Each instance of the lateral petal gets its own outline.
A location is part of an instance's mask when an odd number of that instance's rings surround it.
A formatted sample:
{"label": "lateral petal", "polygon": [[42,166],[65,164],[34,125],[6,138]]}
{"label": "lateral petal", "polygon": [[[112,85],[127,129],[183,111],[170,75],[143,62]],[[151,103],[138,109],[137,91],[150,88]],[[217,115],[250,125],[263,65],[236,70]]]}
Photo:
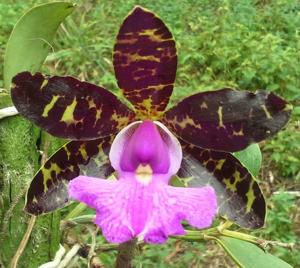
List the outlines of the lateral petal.
{"label": "lateral petal", "polygon": [[261,90],[256,93],[241,91],[226,88],[216,91],[198,93],[184,99],[165,113],[163,123],[178,136],[187,142],[200,147],[214,150],[231,152],[242,150],[252,143],[258,142],[271,136],[278,132],[287,122],[290,116],[292,107],[284,100],[275,94]]}
{"label": "lateral petal", "polygon": [[243,164],[230,153],[203,149],[181,141],[183,148],[183,159],[181,167],[177,175],[182,183],[187,187],[200,187],[209,185],[214,188],[217,196],[218,206],[218,213],[223,217],[234,222],[242,227],[247,228],[255,229],[263,227],[265,221],[266,211],[266,203],[263,195],[256,180]]}
{"label": "lateral petal", "polygon": [[113,94],[101,87],[85,82],[80,81],[72,77],[63,77],[55,76],[48,78],[39,73],[33,75],[29,72],[22,72],[13,78],[12,83],[12,99],[17,109],[22,115],[36,124],[51,134],[55,136],[76,140],[86,140],[108,136],[116,133],[132,121],[134,117],[134,113]]}
{"label": "lateral petal", "polygon": [[112,135],[107,137],[88,141],[72,141],[63,146],[49,158],[36,174],[31,182],[27,192],[25,208],[26,212],[35,215],[51,212],[66,205],[69,200],[67,191],[69,181],[81,174],[89,176],[100,176],[107,177],[111,175],[114,171],[109,161],[108,154],[113,139]]}

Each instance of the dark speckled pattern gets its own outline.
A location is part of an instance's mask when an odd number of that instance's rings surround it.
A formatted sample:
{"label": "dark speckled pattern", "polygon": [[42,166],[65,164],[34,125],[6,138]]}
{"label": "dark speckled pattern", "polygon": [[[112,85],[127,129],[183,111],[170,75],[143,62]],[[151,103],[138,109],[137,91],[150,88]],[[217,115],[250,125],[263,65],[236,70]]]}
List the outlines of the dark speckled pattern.
{"label": "dark speckled pattern", "polygon": [[108,91],[95,85],[86,82],[82,82],[72,77],[63,77],[55,76],[48,78],[39,73],[33,75],[28,72],[23,72],[13,78],[12,99],[18,111],[25,117],[55,136],[77,140],[85,140],[107,136],[119,131],[134,119],[134,113],[114,95]]}
{"label": "dark speckled pattern", "polygon": [[278,132],[287,122],[291,112],[291,106],[275,94],[260,90],[256,94],[249,92],[230,89],[199,93],[184,99],[172,108],[165,112],[174,84],[177,65],[177,57],[175,43],[172,35],[161,19],[151,12],[137,6],[125,19],[118,34],[113,55],[113,62],[118,84],[124,95],[135,106],[136,114],[128,108],[110,92],[100,87],[69,77],[45,77],[39,73],[32,75],[28,72],[19,73],[13,80],[12,97],[15,105],[20,113],[53,135],[66,138],[84,140],[70,142],[52,155],[34,177],[27,194],[26,211],[36,215],[52,211],[65,205],[68,201],[67,186],[69,181],[80,174],[106,178],[114,172],[109,162],[108,154],[114,134],[134,120],[148,119],[161,121],[182,140],[183,150],[183,160],[178,176],[185,186],[196,187],[211,185],[216,190],[220,215],[244,227],[257,228],[263,226],[265,215],[265,201],[257,183],[245,167],[233,156],[229,152],[242,150],[251,143],[260,141]]}
{"label": "dark speckled pattern", "polygon": [[156,117],[163,112],[167,105],[172,92],[176,74],[177,62],[176,47],[172,35],[161,19],[152,13],[137,6],[128,16],[124,21],[119,32],[114,49],[113,60],[115,72],[119,87],[123,90],[124,95],[135,107],[140,117],[145,118]]}
{"label": "dark speckled pattern", "polygon": [[193,187],[201,187],[207,185],[212,186],[216,191],[218,202],[218,214],[238,224],[243,227],[253,229],[263,227],[266,213],[266,206],[264,198],[258,184],[246,168],[231,154],[226,152],[222,152],[199,148],[188,144],[182,141],[183,153],[183,159],[181,167],[178,173],[179,177],[186,186]]}
{"label": "dark speckled pattern", "polygon": [[98,177],[105,178],[109,177],[114,171],[110,164],[108,156],[111,144],[113,140],[113,136],[89,141],[72,141],[65,145],[50,157],[37,173],[33,179],[28,190],[27,195],[25,209],[27,212],[35,215],[46,213],[62,207],[68,202],[67,186],[69,181],[81,174]]}
{"label": "dark speckled pattern", "polygon": [[199,93],[186,98],[170,109],[165,114],[162,122],[177,135],[184,140],[199,147],[230,152],[242,150],[252,143],[258,142],[271,136],[278,132],[288,121],[292,107],[284,100],[272,93],[262,90],[255,93],[244,91],[239,91],[228,88],[215,91]]}

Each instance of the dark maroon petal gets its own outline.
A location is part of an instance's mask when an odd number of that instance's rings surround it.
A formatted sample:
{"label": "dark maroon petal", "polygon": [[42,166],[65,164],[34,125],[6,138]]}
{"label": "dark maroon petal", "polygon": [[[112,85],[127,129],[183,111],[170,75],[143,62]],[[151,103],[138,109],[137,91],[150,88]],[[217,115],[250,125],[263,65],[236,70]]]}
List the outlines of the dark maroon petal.
{"label": "dark maroon petal", "polygon": [[115,44],[113,57],[114,67],[118,84],[127,99],[132,102],[140,116],[148,118],[158,115],[165,110],[172,92],[176,74],[177,64],[177,58],[175,42],[170,32],[161,19],[154,14],[140,7],[136,7],[127,17],[124,21],[121,27]]}
{"label": "dark maroon petal", "polygon": [[105,89],[89,83],[80,81],[71,77],[60,77],[56,76],[50,77],[44,77],[40,72],[33,75],[28,72],[22,72],[13,78],[12,98],[16,107],[21,114],[44,129],[52,135],[65,138],[85,140],[107,136],[115,133],[127,125],[134,118],[134,113],[114,95]]}
{"label": "dark maroon petal", "polygon": [[106,178],[110,176],[114,171],[110,164],[108,156],[111,144],[113,140],[113,136],[103,138],[89,141],[72,141],[61,148],[47,160],[45,164],[38,172],[33,179],[28,190],[25,210],[29,213],[36,215],[49,212],[62,207],[68,202],[68,182],[81,174],[88,176],[104,177]]}
{"label": "dark maroon petal", "polygon": [[264,225],[266,210],[266,204],[262,193],[257,183],[247,169],[232,154],[225,152],[214,151],[193,146],[182,141],[183,151],[183,159],[181,167],[177,175],[187,187],[200,187],[209,185],[214,188],[217,196],[219,214],[245,228],[259,228]]}
{"label": "dark maroon petal", "polygon": [[222,89],[217,91],[199,93],[186,98],[165,113],[163,123],[183,140],[200,147],[223,151],[238,151],[244,149],[251,143],[258,142],[269,137],[279,131],[287,122],[290,116],[292,106],[284,100],[272,93],[262,90],[255,93],[230,89]]}

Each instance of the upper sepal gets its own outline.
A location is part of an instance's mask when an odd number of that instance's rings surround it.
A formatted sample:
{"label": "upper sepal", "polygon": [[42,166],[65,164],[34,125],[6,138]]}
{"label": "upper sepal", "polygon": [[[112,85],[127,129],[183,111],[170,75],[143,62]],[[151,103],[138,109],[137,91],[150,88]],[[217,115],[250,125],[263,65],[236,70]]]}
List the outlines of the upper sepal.
{"label": "upper sepal", "polygon": [[244,91],[239,91],[227,88],[216,91],[198,93],[186,98],[165,113],[163,123],[181,138],[186,141],[199,147],[222,151],[239,151],[245,148],[251,143],[258,142],[278,132],[287,122],[290,116],[292,107],[284,100],[272,93],[262,90],[255,93]]}
{"label": "upper sepal", "polygon": [[36,215],[49,212],[62,207],[69,201],[68,190],[68,182],[81,174],[86,175],[108,178],[114,171],[109,161],[108,155],[113,138],[113,136],[103,138],[89,141],[72,141],[62,147],[47,160],[34,177],[30,185],[27,193],[25,209],[28,213]]}
{"label": "upper sepal", "polygon": [[29,72],[22,72],[13,78],[12,83],[12,99],[17,109],[21,114],[41,127],[54,136],[78,140],[86,140],[100,137],[104,137],[115,133],[132,121],[135,114],[114,95],[105,89],[89,83],[80,81],[72,77],[61,77],[57,76],[49,77],[44,77],[40,72],[33,75]]}
{"label": "upper sepal", "polygon": [[177,57],[175,43],[171,33],[161,19],[151,12],[140,7],[136,7],[127,17],[124,21],[119,31],[114,49],[113,60],[115,72],[118,84],[127,99],[132,102],[140,116],[144,118],[154,117],[163,112],[167,106],[174,84],[177,66]]}

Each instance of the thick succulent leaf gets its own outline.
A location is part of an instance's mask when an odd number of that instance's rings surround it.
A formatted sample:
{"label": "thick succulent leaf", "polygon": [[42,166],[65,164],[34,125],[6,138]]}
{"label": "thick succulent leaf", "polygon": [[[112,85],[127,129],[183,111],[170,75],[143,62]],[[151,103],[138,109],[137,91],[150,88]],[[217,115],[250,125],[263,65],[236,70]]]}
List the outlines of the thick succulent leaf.
{"label": "thick succulent leaf", "polygon": [[7,44],[4,60],[4,84],[5,88],[9,88],[13,76],[23,71],[30,71],[34,72],[38,71],[45,59],[51,47],[51,43],[58,27],[63,20],[73,11],[75,6],[73,4],[65,2],[57,2],[53,3],[49,3],[37,6],[28,11],[25,15],[23,15],[14,28]]}
{"label": "thick succulent leaf", "polygon": [[115,72],[119,87],[122,89],[125,96],[135,107],[141,118],[146,117],[155,117],[166,109],[172,91],[176,73],[177,63],[177,58],[175,42],[170,32],[161,19],[154,14],[140,7],[136,7],[127,17],[124,21],[120,29],[114,49],[113,59]]}
{"label": "thick succulent leaf", "polygon": [[181,167],[177,175],[185,185],[191,187],[198,187],[207,185],[211,185],[216,191],[218,202],[219,214],[245,228],[259,228],[264,225],[266,206],[264,198],[260,189],[257,183],[245,167],[230,153],[204,149],[182,142],[183,152],[183,159]]}
{"label": "thick succulent leaf", "polygon": [[105,178],[109,177],[114,171],[110,164],[108,156],[111,144],[113,140],[113,136],[89,141],[72,141],[62,147],[47,160],[45,164],[37,173],[33,179],[28,190],[25,210],[29,213],[36,215],[52,211],[65,205],[68,201],[68,190],[67,186],[69,181],[81,174],[89,176],[93,176]]}
{"label": "thick succulent leaf", "polygon": [[82,82],[72,77],[63,77],[55,76],[48,78],[39,73],[33,75],[28,72],[23,72],[13,78],[12,91],[12,98],[16,107],[21,114],[51,134],[55,136],[77,140],[87,140],[102,137],[113,134],[127,125],[134,117],[134,113],[114,95],[105,89],[86,82]]}
{"label": "thick succulent leaf", "polygon": [[267,268],[292,268],[292,266],[277,257],[266,252],[255,244],[235,238],[223,236],[218,238],[214,238],[225,250],[232,258],[238,265],[239,267],[244,268],[262,267]]}
{"label": "thick succulent leaf", "polygon": [[262,156],[260,148],[258,144],[252,144],[245,149],[244,150],[233,153],[233,154],[251,173],[253,175],[256,177],[258,176],[262,163]]}
{"label": "thick succulent leaf", "polygon": [[230,89],[222,89],[217,91],[199,93],[186,98],[165,113],[163,123],[167,126],[182,139],[199,147],[222,151],[238,151],[244,149],[251,143],[258,142],[278,132],[288,121],[291,111],[292,106],[276,95],[262,90],[255,93]]}

